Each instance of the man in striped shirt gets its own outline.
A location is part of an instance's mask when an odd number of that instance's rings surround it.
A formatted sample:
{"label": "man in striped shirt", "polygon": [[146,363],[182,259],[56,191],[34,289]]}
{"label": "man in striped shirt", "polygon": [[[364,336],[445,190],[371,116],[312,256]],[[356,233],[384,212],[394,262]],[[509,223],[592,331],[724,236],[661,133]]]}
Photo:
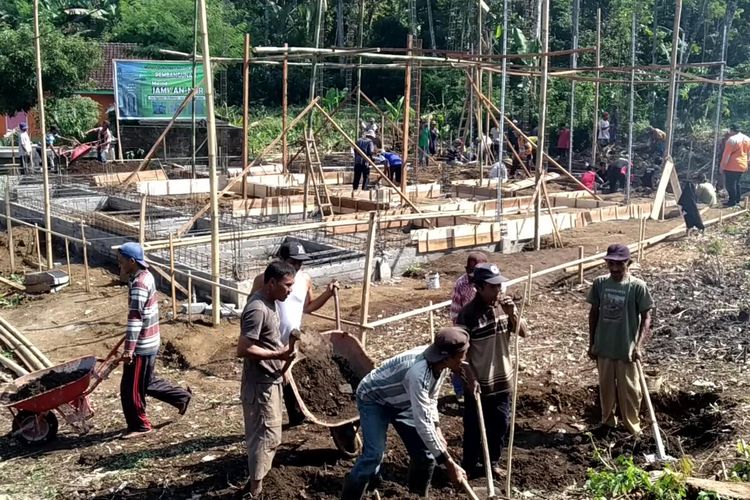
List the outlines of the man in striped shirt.
{"label": "man in striped shirt", "polygon": [[357,400],[364,443],[361,455],[345,480],[341,500],[361,500],[370,482],[377,479],[385,451],[388,426],[392,424],[404,443],[410,457],[409,473],[407,478],[409,491],[420,496],[427,496],[435,464],[444,464],[451,480],[457,484],[466,478],[465,472],[449,455],[447,445],[438,425],[437,397],[448,370],[459,374],[469,346],[469,337],[463,329],[450,326],[439,331],[433,344],[416,348],[391,358],[371,372],[362,380],[357,390]]}
{"label": "man in striped shirt", "polygon": [[[451,321],[455,326],[456,320],[463,307],[474,299],[476,292],[472,279],[472,275],[476,264],[487,263],[487,255],[481,252],[470,252],[467,257],[467,261],[465,269],[466,273],[459,278],[454,285],[449,313]],[[452,374],[451,379],[456,397],[459,403],[463,402],[463,386],[460,375]]]}
{"label": "man in striped shirt", "polygon": [[118,262],[122,273],[130,274],[129,287],[129,309],[123,357],[124,365],[120,388],[121,402],[128,429],[122,437],[127,439],[150,433],[153,429],[145,411],[147,395],[169,404],[178,409],[180,416],[186,412],[191,399],[191,391],[183,389],[155,376],[155,361],[160,345],[158,300],[153,276],[148,269],[142,247],[135,243],[129,242],[119,247]]}
{"label": "man in striped shirt", "polygon": [[[467,356],[469,365],[478,383],[486,429],[491,465],[495,474],[499,476],[502,472],[499,465],[502,449],[509,426],[510,402],[512,383],[512,367],[509,350],[510,336],[518,320],[518,314],[511,297],[501,295],[505,279],[495,264],[480,264],[474,268],[473,278],[477,291],[475,298],[459,313],[456,324],[465,328],[469,334],[471,345]],[[464,452],[462,464],[470,477],[480,475],[482,467],[480,463],[481,451],[476,396],[473,391],[467,391],[464,409]],[[521,324],[519,335],[526,336],[526,326]],[[501,317],[507,314],[507,322]]]}

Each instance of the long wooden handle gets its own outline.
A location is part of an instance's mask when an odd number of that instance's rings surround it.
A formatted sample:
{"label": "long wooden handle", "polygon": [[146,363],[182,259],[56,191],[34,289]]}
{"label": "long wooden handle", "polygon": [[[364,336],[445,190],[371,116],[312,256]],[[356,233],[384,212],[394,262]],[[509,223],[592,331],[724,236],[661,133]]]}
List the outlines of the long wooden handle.
{"label": "long wooden handle", "polygon": [[[294,359],[295,358],[293,358],[286,360],[285,363],[282,368],[281,374],[282,376],[287,372],[291,365]],[[297,339],[298,341],[297,336],[293,335],[291,335],[289,343],[289,347],[291,350],[295,350]]]}
{"label": "long wooden handle", "polygon": [[471,500],[479,500],[479,498],[474,491],[466,479],[465,478],[462,482],[461,480],[461,485]]}
{"label": "long wooden handle", "polygon": [[494,484],[492,474],[492,468],[490,462],[490,457],[487,439],[486,428],[484,420],[483,410],[479,392],[475,392],[474,396],[476,401],[476,409],[478,416],[478,420],[480,431],[481,442],[483,449],[483,455],[486,477],[488,485],[488,493],[489,497],[494,497],[495,494],[494,489]]}
{"label": "long wooden handle", "polygon": [[341,331],[341,322],[340,303],[339,298],[338,287],[334,287],[333,294],[334,300],[335,310],[336,330]]}
{"label": "long wooden handle", "polygon": [[635,362],[643,394],[652,423],[652,427],[657,448],[657,454],[659,459],[662,460],[666,458],[666,454],[657,421],[647,384],[640,360],[636,360]]}

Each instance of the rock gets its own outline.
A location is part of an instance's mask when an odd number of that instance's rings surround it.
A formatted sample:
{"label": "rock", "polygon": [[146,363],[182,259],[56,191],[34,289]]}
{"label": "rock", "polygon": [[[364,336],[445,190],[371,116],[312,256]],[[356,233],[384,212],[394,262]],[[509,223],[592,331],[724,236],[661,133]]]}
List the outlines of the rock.
{"label": "rock", "polygon": [[208,306],[208,304],[204,302],[198,302],[196,303],[185,303],[181,304],[180,312],[184,314],[202,314]]}

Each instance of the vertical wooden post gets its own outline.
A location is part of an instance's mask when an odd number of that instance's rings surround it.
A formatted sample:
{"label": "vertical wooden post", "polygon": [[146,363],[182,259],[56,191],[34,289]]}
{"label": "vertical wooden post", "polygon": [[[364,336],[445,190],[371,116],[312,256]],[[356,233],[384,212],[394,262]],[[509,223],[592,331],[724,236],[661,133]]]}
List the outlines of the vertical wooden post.
{"label": "vertical wooden post", "polygon": [[[243,117],[242,162],[243,171],[247,168],[249,151],[248,146],[249,120],[249,88],[250,66],[250,35],[245,33],[244,44],[243,71]],[[247,199],[247,174],[243,174],[242,195],[243,199]]]}
{"label": "vertical wooden post", "polygon": [[[409,148],[409,120],[410,110],[411,88],[411,61],[407,60],[405,67],[404,114],[403,118],[402,129],[403,149],[401,185],[401,191],[405,193],[407,184],[408,171],[407,167]],[[407,37],[407,55],[412,56],[413,37],[410,33]]]}
{"label": "vertical wooden post", "polygon": [[[367,243],[367,251],[364,270],[362,294],[361,298],[360,321],[360,325],[365,325],[368,321],[371,278],[373,272],[374,258],[374,253],[378,224],[378,219],[376,210],[369,213],[369,221]],[[360,328],[360,339],[363,347],[366,347],[366,328]]]}
{"label": "vertical wooden post", "polygon": [[[429,315],[429,323],[430,339],[431,343],[434,342],[435,337],[434,320],[434,311],[430,308]],[[433,301],[429,301],[429,306],[432,307],[433,305]]]}
{"label": "vertical wooden post", "polygon": [[39,229],[38,224],[34,223],[34,233],[36,252],[37,261],[38,267],[38,271],[41,272],[42,270],[41,251],[40,242]]}
{"label": "vertical wooden post", "polygon": [[175,256],[173,240],[173,235],[171,232],[169,235],[169,247],[170,269],[171,293],[173,320],[177,320],[177,310],[176,289],[175,282],[176,278],[175,273]]}
{"label": "vertical wooden post", "polygon": [[533,265],[530,265],[529,268],[527,295],[526,300],[527,304],[531,304],[532,302],[532,291],[533,269]]}
{"label": "vertical wooden post", "polygon": [[9,258],[11,270],[11,274],[15,272],[15,251],[13,235],[11,216],[10,191],[10,188],[8,184],[6,184],[5,198],[6,220],[6,226],[8,238],[8,242]]}
{"label": "vertical wooden post", "polygon": [[642,260],[643,254],[643,249],[644,243],[643,243],[645,236],[645,225],[646,219],[641,217],[640,222],[639,231],[638,254],[638,258],[639,264]]}
{"label": "vertical wooden post", "polygon": [[[288,104],[288,44],[285,42],[284,47],[285,49],[282,70],[282,131],[286,131],[287,126]],[[282,168],[285,175],[288,171],[288,140],[287,133],[282,132]]]}
{"label": "vertical wooden post", "polygon": [[[672,157],[672,150],[674,134],[674,123],[675,107],[677,92],[677,59],[680,40],[680,31],[682,4],[682,0],[675,0],[675,8],[673,32],[671,56],[670,69],[670,85],[668,95],[666,125],[666,148],[664,161]],[[676,190],[674,196],[679,197]],[[677,182],[678,187],[680,182]]]}
{"label": "vertical wooden post", "polygon": [[[579,262],[578,275],[578,281],[581,286],[584,282],[584,266],[583,262]],[[584,257],[584,247],[579,245],[578,250],[578,257],[581,261]]]}
{"label": "vertical wooden post", "polygon": [[80,223],[82,245],[84,265],[84,271],[85,291],[90,293],[89,267],[88,262],[88,254],[84,223],[82,220]]}
{"label": "vertical wooden post", "polygon": [[192,271],[189,270],[188,273],[187,283],[188,299],[188,323],[192,325],[192,305],[193,301],[192,280]]}
{"label": "vertical wooden post", "polygon": [[221,302],[219,282],[220,278],[220,266],[219,221],[217,163],[216,153],[217,149],[216,127],[214,105],[213,71],[210,56],[208,33],[208,25],[206,9],[206,0],[199,0],[200,26],[206,97],[206,111],[208,126],[208,156],[210,185],[211,227],[211,266],[212,296],[212,324],[217,327],[220,323],[220,316]]}
{"label": "vertical wooden post", "polygon": [[146,218],[147,200],[147,196],[148,195],[144,194],[141,199],[140,207],[139,224],[139,242],[142,247],[146,240]]}
{"label": "vertical wooden post", "polygon": [[[37,91],[37,110],[39,125],[42,135],[42,146],[41,153],[43,181],[44,215],[44,225],[48,231],[52,231],[51,218],[50,191],[48,170],[45,113],[43,84],[39,20],[39,0],[34,0],[33,4],[34,22],[34,35]],[[47,268],[52,270],[53,262],[52,239],[49,233],[46,239],[46,252]]]}
{"label": "vertical wooden post", "polygon": [[70,259],[69,244],[69,240],[67,237],[64,239],[65,245],[65,251],[66,259],[67,271],[69,279],[70,280],[72,275],[72,271]]}
{"label": "vertical wooden post", "polygon": [[[539,113],[536,166],[535,173],[537,182],[541,181],[540,187],[544,187],[543,173],[544,165],[544,154],[546,143],[546,122],[549,55],[543,55],[542,60],[539,105]],[[545,54],[548,52],[549,40],[549,0],[542,0],[541,25],[542,45],[541,52]],[[534,214],[534,250],[540,250],[541,244],[540,224],[542,197],[538,196],[535,201]],[[552,213],[550,206],[550,217],[554,225],[554,219]]]}
{"label": "vertical wooden post", "polygon": [[[119,106],[119,102],[114,102],[115,112],[115,131],[117,135],[117,144],[118,158],[119,156],[118,162],[123,163],[124,159],[122,147],[121,133],[120,120]],[[165,149],[166,151],[166,144]]]}
{"label": "vertical wooden post", "polygon": [[[592,156],[591,164],[597,169],[597,152],[598,140],[597,136],[599,115],[599,105],[600,85],[599,81],[600,75],[600,70],[595,71],[595,92],[593,114]],[[597,8],[596,29],[596,41],[595,64],[598,69],[601,66],[601,8]]]}

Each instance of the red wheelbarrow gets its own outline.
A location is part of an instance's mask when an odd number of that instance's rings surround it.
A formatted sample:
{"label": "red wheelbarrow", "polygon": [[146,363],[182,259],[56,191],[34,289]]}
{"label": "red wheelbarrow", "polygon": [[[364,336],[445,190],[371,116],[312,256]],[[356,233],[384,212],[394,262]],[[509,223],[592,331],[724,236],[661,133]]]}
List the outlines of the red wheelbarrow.
{"label": "red wheelbarrow", "polygon": [[78,372],[83,374],[68,382],[17,401],[12,400],[12,392],[7,391],[0,396],[3,406],[7,408],[13,417],[12,434],[16,439],[25,444],[41,444],[55,440],[58,429],[58,420],[55,414],[55,410],[81,435],[88,433],[92,426],[89,421],[94,415],[88,396],[109,374],[119,363],[119,359],[114,356],[124,340],[124,337],[104,359],[97,359],[94,355],[80,357],[52,367],[26,374],[14,380],[12,384],[13,392],[21,391],[25,386],[33,384],[52,372],[63,374]]}

